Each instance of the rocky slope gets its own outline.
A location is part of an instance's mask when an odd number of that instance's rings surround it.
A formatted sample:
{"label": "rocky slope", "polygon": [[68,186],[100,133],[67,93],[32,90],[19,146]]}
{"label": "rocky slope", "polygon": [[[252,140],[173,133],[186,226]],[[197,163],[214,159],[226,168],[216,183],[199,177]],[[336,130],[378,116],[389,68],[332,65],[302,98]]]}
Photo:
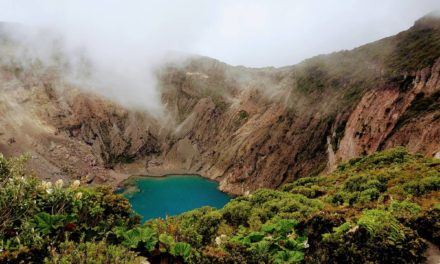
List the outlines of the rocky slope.
{"label": "rocky slope", "polygon": [[25,68],[6,59],[13,48],[7,44],[2,44],[0,142],[0,151],[10,156],[27,150],[32,156],[31,167],[39,174],[54,178],[79,178],[88,182],[116,184],[128,174],[137,173],[156,175],[171,173],[197,173],[219,181],[222,189],[229,192],[239,194],[261,187],[274,187],[302,176],[333,170],[338,163],[353,157],[404,144],[411,151],[440,157],[440,19],[427,16],[417,21],[413,27],[397,35],[352,50],[314,57],[292,67],[255,69],[231,66],[209,58],[200,57],[187,59],[184,63],[166,63],[157,71],[166,117],[156,118],[144,112],[129,110],[101,96],[87,92],[69,82],[61,67],[46,67],[34,62]]}

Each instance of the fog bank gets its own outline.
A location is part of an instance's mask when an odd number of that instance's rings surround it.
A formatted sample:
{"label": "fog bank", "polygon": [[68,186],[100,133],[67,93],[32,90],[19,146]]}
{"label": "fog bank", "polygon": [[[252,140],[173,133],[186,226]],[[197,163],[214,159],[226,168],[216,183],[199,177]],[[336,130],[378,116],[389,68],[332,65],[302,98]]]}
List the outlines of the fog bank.
{"label": "fog bank", "polygon": [[198,54],[216,58],[227,63],[254,67],[291,65],[314,55],[352,48],[394,34],[411,26],[415,20],[435,9],[440,9],[439,0],[383,0],[363,1],[343,0],[339,1],[317,0],[278,1],[244,0],[206,1],[200,0],[178,1],[161,1],[157,0],[141,1],[126,1],[110,0],[104,1],[68,0],[1,0],[0,21],[16,22],[26,26],[32,33],[17,35],[27,45],[26,56],[51,58],[55,45],[61,47],[72,68],[72,81],[82,82],[82,86],[112,98],[125,105],[149,110],[154,113],[161,113],[160,92],[153,70],[163,63],[165,58],[174,58],[168,54]]}

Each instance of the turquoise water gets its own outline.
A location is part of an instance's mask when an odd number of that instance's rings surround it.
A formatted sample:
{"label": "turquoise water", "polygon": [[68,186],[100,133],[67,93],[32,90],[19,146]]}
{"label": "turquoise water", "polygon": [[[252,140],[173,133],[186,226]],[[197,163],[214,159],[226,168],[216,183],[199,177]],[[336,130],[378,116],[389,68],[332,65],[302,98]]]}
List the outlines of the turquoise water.
{"label": "turquoise water", "polygon": [[152,218],[171,216],[175,215],[197,208],[204,206],[211,206],[217,208],[223,207],[232,197],[218,190],[218,183],[197,176],[179,175],[172,175],[163,177],[135,177],[130,183],[122,192],[129,200],[134,210],[143,217],[143,222]]}

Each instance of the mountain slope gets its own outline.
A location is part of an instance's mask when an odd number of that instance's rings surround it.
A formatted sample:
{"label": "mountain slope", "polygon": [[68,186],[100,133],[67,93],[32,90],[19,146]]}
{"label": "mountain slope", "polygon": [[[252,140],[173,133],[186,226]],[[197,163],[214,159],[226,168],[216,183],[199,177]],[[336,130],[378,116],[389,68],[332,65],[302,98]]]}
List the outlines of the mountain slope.
{"label": "mountain slope", "polygon": [[[259,186],[275,186],[303,175],[316,173],[325,168],[331,170],[338,163],[359,155],[394,146],[405,145],[411,150],[433,155],[439,151],[439,120],[434,118],[438,113],[436,92],[440,89],[438,81],[439,63],[435,63],[440,56],[438,52],[440,47],[438,20],[425,18],[417,22],[414,27],[398,35],[352,50],[313,58],[295,66],[278,69],[253,69],[229,68],[215,61],[194,61],[176,73],[164,77],[165,87],[170,86],[172,92],[179,91],[177,107],[181,113],[194,108],[194,115],[188,115],[187,121],[193,124],[181,141],[188,139],[202,155],[193,159],[191,170],[200,171],[205,175],[221,175],[221,182],[224,189],[240,193]],[[208,99],[194,100],[191,106],[184,97],[196,93],[200,86],[212,93]],[[207,83],[206,79],[198,79],[185,76],[189,72],[197,72],[220,79],[224,83]],[[398,58],[405,62],[403,51],[411,64],[400,66]],[[415,34],[424,41],[413,40]],[[421,106],[418,100],[426,101]],[[178,148],[171,148],[170,154]],[[425,35],[426,30],[433,33]],[[422,137],[419,130],[424,130]],[[169,163],[176,161],[174,157]]]}
{"label": "mountain slope", "polygon": [[144,112],[129,110],[100,96],[83,91],[80,86],[70,83],[64,65],[43,65],[35,61],[23,64],[12,59],[14,47],[6,42],[2,44],[1,88],[2,92],[2,131],[0,151],[9,155],[27,151],[35,157],[30,163],[31,168],[50,178],[78,178],[87,182],[116,184],[129,174],[197,173],[219,181],[222,190],[237,194],[241,194],[262,187],[275,187],[303,176],[333,170],[339,163],[362,154],[366,154],[404,144],[411,152],[420,152],[430,156],[440,155],[440,81],[440,20],[428,15],[417,21],[413,27],[397,35],[352,50],[314,57],[295,66],[257,69],[231,66],[205,57],[188,58],[184,63],[166,63],[157,70],[163,103],[166,109],[166,116],[158,119]]}

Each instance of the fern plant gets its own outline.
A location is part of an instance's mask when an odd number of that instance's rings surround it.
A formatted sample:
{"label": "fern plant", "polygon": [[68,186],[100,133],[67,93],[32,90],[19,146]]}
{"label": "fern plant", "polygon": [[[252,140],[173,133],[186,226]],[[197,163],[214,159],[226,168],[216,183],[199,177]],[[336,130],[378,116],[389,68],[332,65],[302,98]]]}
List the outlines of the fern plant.
{"label": "fern plant", "polygon": [[384,236],[391,240],[394,243],[398,243],[402,242],[405,238],[404,232],[402,231],[403,227],[397,220],[396,218],[392,216],[390,212],[383,210],[377,209],[373,209],[364,211],[362,215],[357,222],[359,226],[364,227],[368,232],[372,236]]}

